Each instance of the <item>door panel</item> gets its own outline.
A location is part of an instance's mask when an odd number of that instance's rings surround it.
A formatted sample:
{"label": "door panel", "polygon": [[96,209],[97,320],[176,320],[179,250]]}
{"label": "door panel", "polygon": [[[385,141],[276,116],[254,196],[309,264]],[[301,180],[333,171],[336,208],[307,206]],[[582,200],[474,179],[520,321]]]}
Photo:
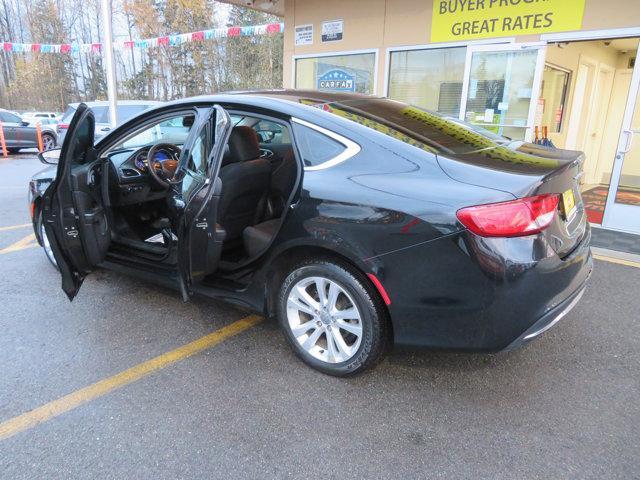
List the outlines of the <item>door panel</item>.
{"label": "door panel", "polygon": [[21,147],[20,143],[17,138],[16,133],[16,127],[19,125],[20,119],[14,115],[7,112],[0,112],[0,120],[2,120],[2,124],[5,141],[8,147]]}
{"label": "door panel", "polygon": [[640,64],[636,62],[634,68],[617,151],[603,221],[604,226],[633,233],[640,234]]}
{"label": "door panel", "polygon": [[34,148],[38,146],[37,139],[37,134],[35,126],[25,126],[18,124],[15,128],[15,135],[18,140],[18,143],[24,148]]}
{"label": "door panel", "polygon": [[90,109],[82,103],[74,115],[62,148],[55,178],[45,192],[43,204],[43,214],[45,229],[62,276],[62,288],[70,300],[74,298],[80,288],[85,277],[93,268],[104,260],[110,244],[110,230],[104,205],[103,194],[103,166],[93,147],[94,135],[94,117]]}
{"label": "door panel", "polygon": [[225,110],[216,105],[207,112],[206,121],[200,124],[195,141],[182,160],[179,169],[186,173],[181,186],[182,197],[185,207],[179,223],[178,244],[179,271],[183,298],[187,300],[192,286],[216,270],[220,257],[225,236],[225,230],[217,224],[217,213],[222,187],[218,174],[219,164],[231,130],[231,119]]}

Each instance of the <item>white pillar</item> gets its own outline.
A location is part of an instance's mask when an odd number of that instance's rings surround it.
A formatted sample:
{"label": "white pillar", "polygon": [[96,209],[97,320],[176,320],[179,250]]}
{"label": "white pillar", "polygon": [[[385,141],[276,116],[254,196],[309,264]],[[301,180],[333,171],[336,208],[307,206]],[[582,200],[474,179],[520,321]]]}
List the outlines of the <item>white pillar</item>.
{"label": "white pillar", "polygon": [[117,99],[116,80],[115,67],[113,59],[112,19],[111,16],[111,0],[101,0],[103,24],[104,28],[102,49],[104,56],[107,84],[107,88],[110,116],[110,121],[112,128],[116,126],[117,122]]}

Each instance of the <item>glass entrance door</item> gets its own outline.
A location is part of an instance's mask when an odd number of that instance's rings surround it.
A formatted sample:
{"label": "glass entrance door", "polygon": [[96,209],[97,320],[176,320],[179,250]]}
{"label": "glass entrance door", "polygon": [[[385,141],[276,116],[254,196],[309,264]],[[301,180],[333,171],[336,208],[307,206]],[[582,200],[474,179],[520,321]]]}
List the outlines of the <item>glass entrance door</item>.
{"label": "glass entrance door", "polygon": [[460,110],[460,119],[482,127],[495,133],[509,137],[515,140],[533,141],[533,127],[535,123],[537,102],[532,100],[538,98],[544,64],[544,45],[536,44],[519,44],[517,45],[472,45],[467,48],[466,66]]}
{"label": "glass entrance door", "polygon": [[[633,71],[629,93],[617,149],[611,180],[611,185],[608,196],[603,221],[604,227],[640,234],[640,65],[636,62]],[[640,53],[640,46],[637,52]]]}

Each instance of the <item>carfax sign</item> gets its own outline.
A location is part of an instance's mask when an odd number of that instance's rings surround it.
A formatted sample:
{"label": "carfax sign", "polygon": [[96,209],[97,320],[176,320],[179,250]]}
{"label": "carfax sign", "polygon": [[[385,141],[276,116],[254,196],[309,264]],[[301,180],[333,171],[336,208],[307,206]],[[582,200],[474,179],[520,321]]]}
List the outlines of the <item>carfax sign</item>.
{"label": "carfax sign", "polygon": [[318,77],[317,82],[317,89],[327,91],[355,92],[355,77],[342,70],[333,69]]}
{"label": "carfax sign", "polygon": [[500,37],[577,30],[581,30],[584,11],[585,0],[433,0],[431,42],[438,42]]}

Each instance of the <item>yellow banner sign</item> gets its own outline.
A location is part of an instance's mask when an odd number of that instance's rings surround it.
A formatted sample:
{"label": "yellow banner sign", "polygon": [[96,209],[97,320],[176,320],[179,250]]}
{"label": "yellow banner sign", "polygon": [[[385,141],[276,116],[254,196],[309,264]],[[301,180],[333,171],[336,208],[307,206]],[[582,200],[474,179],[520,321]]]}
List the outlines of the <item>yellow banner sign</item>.
{"label": "yellow banner sign", "polygon": [[440,42],[522,35],[575,30],[581,30],[585,0],[433,0],[433,7],[431,41]]}

